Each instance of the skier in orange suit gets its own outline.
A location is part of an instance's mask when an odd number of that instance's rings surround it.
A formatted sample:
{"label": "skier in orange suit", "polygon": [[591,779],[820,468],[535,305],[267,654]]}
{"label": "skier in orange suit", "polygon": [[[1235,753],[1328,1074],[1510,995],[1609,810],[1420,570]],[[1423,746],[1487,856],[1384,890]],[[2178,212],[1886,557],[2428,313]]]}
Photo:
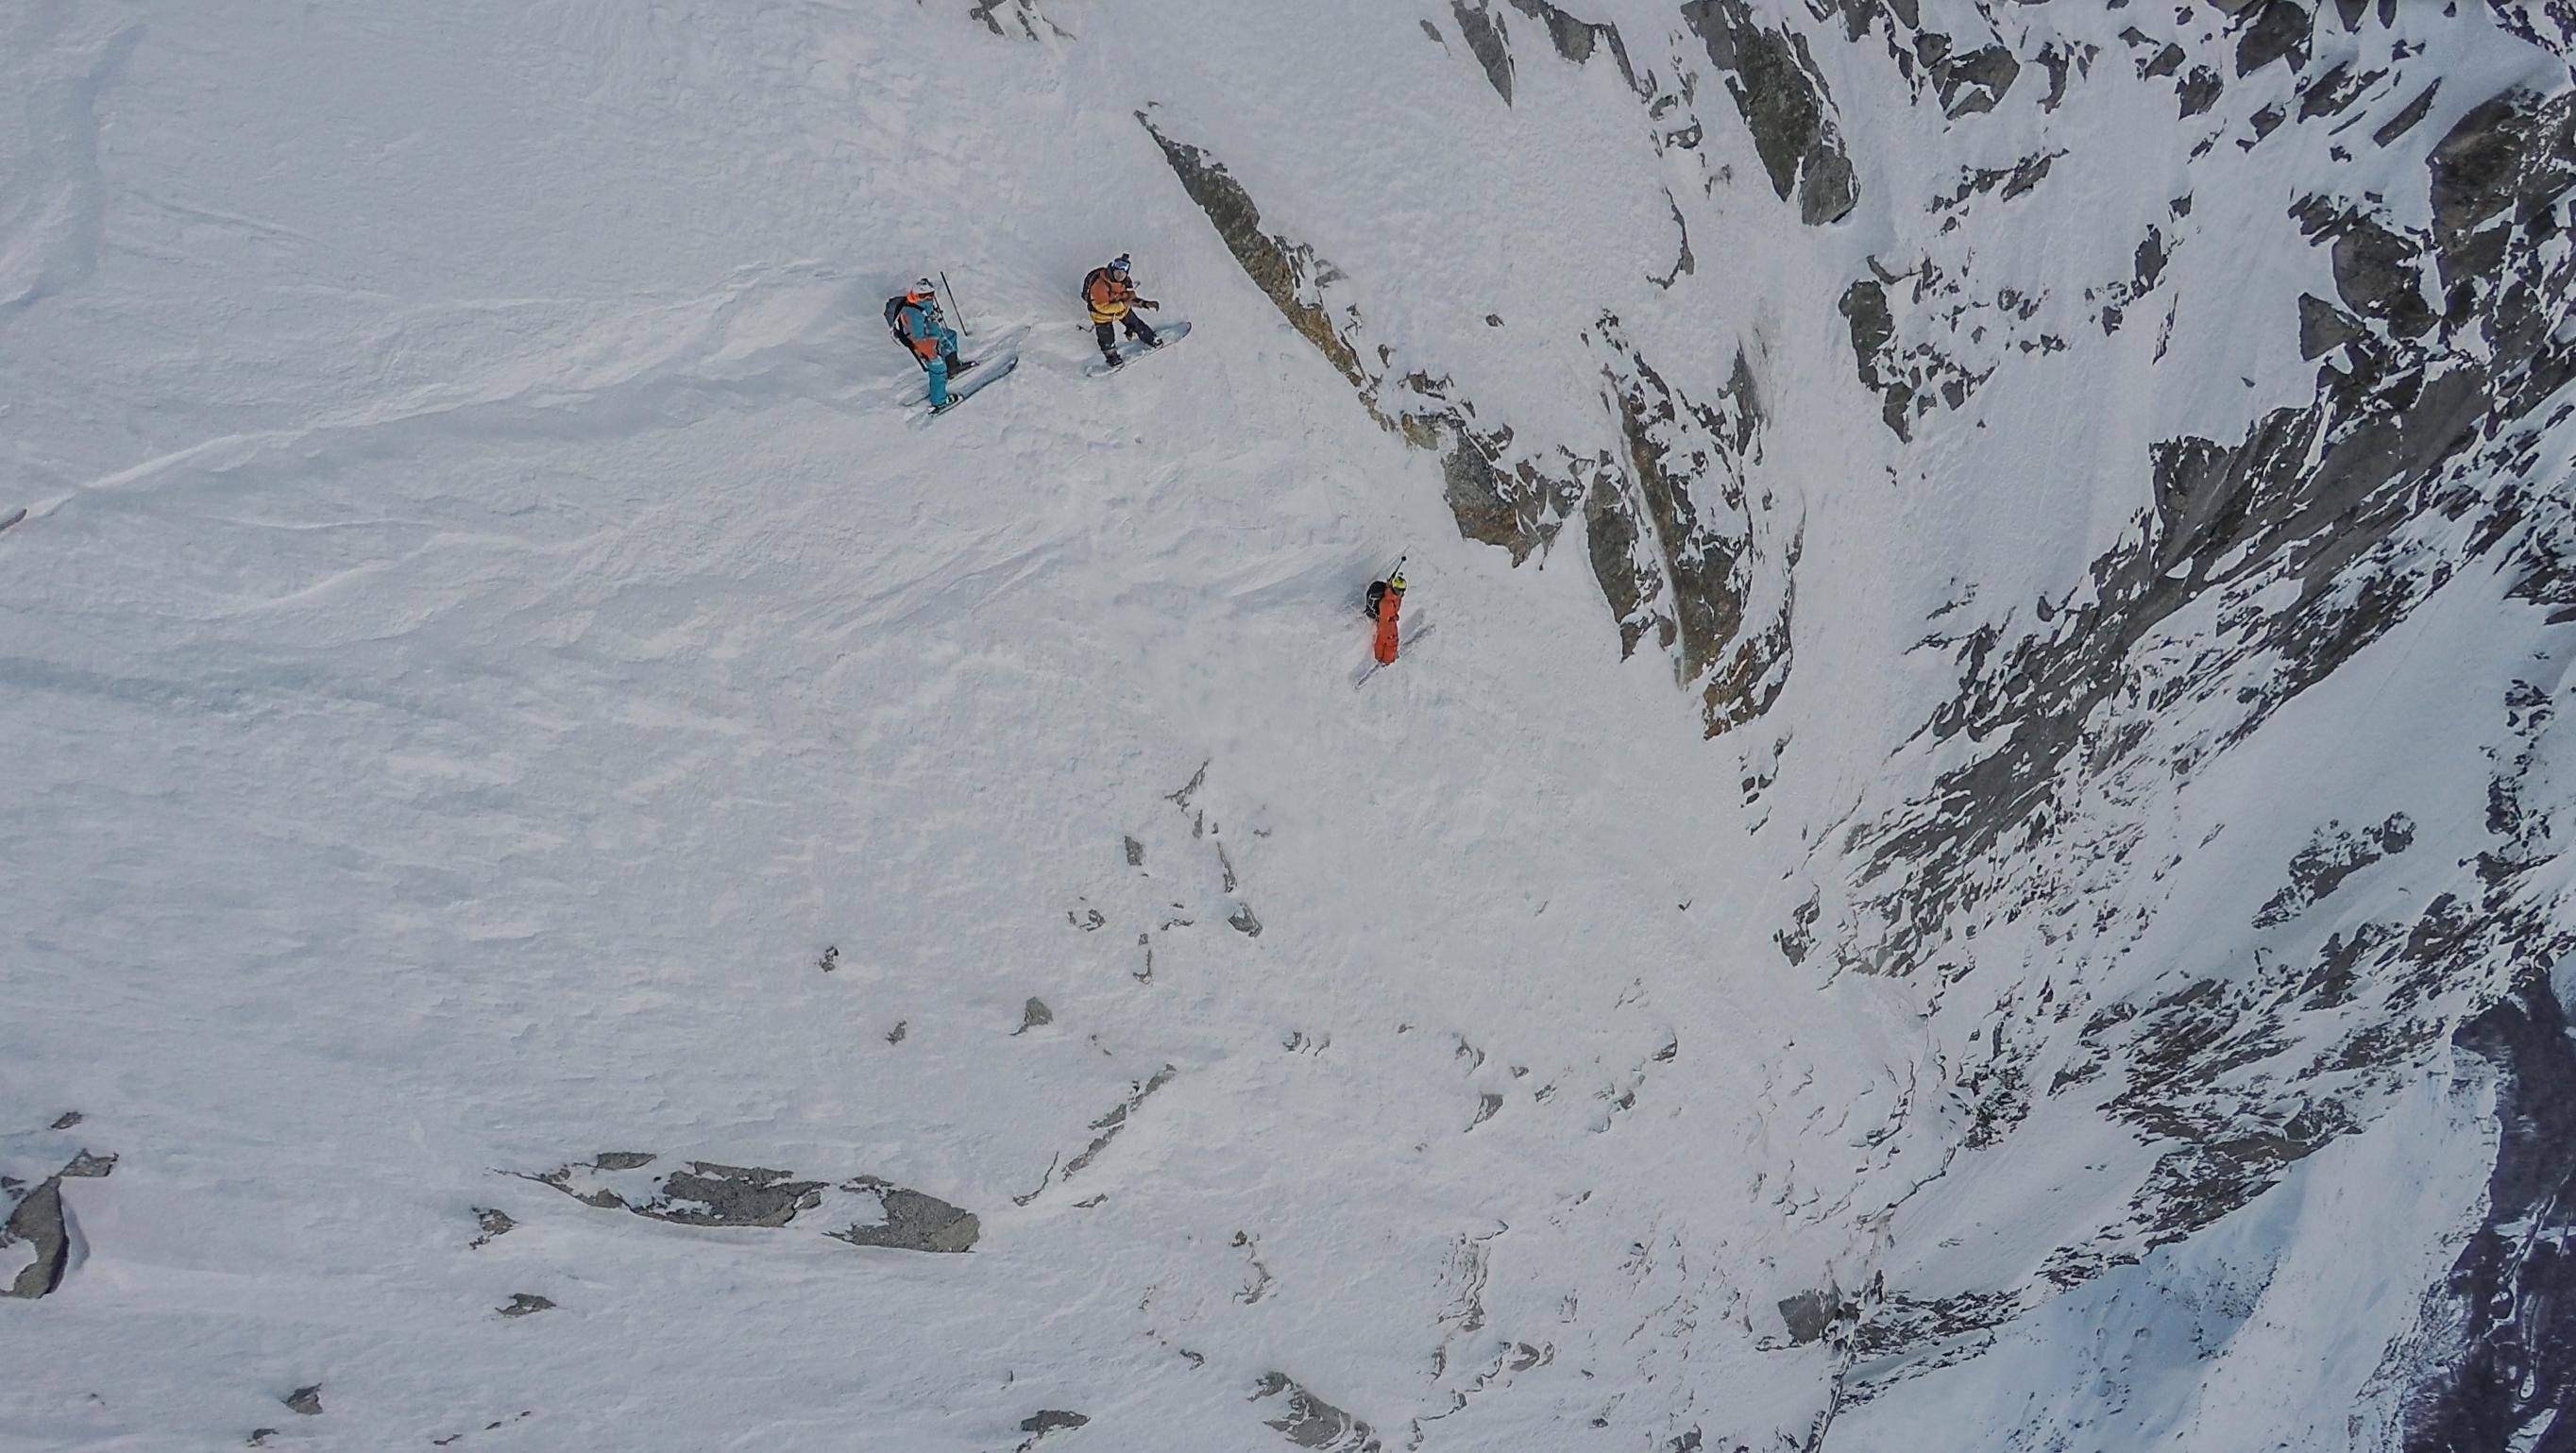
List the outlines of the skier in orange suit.
{"label": "skier in orange suit", "polygon": [[1400,607],[1407,586],[1400,570],[1388,579],[1372,583],[1367,594],[1366,613],[1376,621],[1374,652],[1376,661],[1381,665],[1394,663],[1398,655]]}

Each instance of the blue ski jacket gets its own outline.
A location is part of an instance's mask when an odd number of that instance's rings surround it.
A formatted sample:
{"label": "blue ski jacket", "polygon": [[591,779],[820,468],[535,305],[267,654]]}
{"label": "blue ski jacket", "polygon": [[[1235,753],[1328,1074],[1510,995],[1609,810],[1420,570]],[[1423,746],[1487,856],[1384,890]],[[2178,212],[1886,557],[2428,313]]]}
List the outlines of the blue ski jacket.
{"label": "blue ski jacket", "polygon": [[940,322],[934,308],[907,302],[897,308],[894,321],[897,333],[917,355],[926,360],[956,351],[957,335]]}

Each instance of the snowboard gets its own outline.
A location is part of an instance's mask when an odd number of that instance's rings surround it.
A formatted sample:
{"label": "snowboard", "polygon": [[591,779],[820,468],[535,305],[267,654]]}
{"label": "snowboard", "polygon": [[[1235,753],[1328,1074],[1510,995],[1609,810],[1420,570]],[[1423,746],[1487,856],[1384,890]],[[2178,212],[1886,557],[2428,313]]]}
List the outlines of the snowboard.
{"label": "snowboard", "polygon": [[1096,359],[1085,367],[1086,376],[1097,378],[1119,371],[1127,364],[1146,355],[1163,352],[1190,332],[1191,324],[1186,320],[1174,320],[1156,328],[1159,344],[1151,349],[1131,338],[1121,337],[1117,346],[1121,362],[1119,368],[1114,368],[1104,360]]}

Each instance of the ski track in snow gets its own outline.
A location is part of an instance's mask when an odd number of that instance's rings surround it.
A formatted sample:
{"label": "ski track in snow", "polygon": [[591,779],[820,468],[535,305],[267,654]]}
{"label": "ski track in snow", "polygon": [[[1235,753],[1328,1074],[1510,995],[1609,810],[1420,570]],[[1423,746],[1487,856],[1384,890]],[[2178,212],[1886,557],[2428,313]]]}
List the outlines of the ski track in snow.
{"label": "ski track in snow", "polygon": [[[1706,143],[1747,182],[1726,192],[1634,143],[1640,113],[1605,61],[1561,66],[1517,8],[1514,105],[1499,112],[1445,5],[1322,19],[1295,6],[1041,4],[1074,38],[1003,42],[954,5],[475,4],[270,14],[38,5],[0,24],[0,72],[29,103],[0,141],[0,518],[0,723],[15,769],[0,838],[11,921],[0,1030],[0,1174],[40,1180],[84,1148],[121,1156],[113,1175],[66,1182],[75,1272],[1,1322],[0,1447],[345,1446],[1005,1449],[1041,1408],[1090,1418],[1048,1448],[1275,1448],[1273,1374],[1407,1448],[1668,1447],[1694,1427],[1805,1433],[1849,1353],[1784,1335],[1781,1302],[1904,1266],[1949,1289],[2011,1279],[2033,1251],[1959,1168],[1958,1044],[1914,984],[1784,965],[1775,938],[1823,850],[1951,679],[1904,648],[1958,579],[2025,601],[2077,572],[2128,520],[1946,441],[1991,494],[1888,493],[1890,444],[1853,435],[1849,339],[1799,333],[1885,239],[1799,227],[1740,134]],[[1721,380],[1738,338],[1760,338],[1784,510],[1868,495],[1808,551],[1795,709],[1815,740],[1767,806],[1650,652],[1626,663],[1574,534],[1526,570],[1458,535],[1435,457],[1401,448],[1243,276],[1134,117],[1148,103],[1240,176],[1275,224],[1349,270],[1371,324],[1537,434],[1618,447],[1589,349],[1486,342],[1485,297],[1514,339],[1586,336],[1607,302],[1668,361]],[[1973,1379],[1842,1422],[1856,1448],[1908,1418],[1975,1432],[2040,1416],[2008,1389],[2080,1398],[2069,1343],[2148,1333],[2245,1349],[2219,1376],[2105,1354],[2177,1446],[2220,1449],[2277,1377],[2358,1388],[2383,1347],[2311,1348],[2313,1306],[2402,1319],[2483,1160],[2470,1084],[2409,1092],[2372,1142],[2337,1142],[2223,1232],[2051,1304]],[[981,1219],[966,1256],[838,1245],[819,1226],[691,1228],[588,1205],[526,1178],[618,1151],[917,1189]],[[917,378],[877,314],[893,285],[944,266],[983,339],[1027,329],[1015,378],[929,430],[895,401]],[[1094,382],[1074,281],[1120,249],[1198,334],[1181,358]],[[2025,1161],[2046,1225],[2111,1219],[2147,1160],[2040,1117]],[[1399,548],[1438,645],[1352,692],[1368,648],[1357,593]],[[2473,616],[2361,664],[2400,700],[2430,700]],[[2386,768],[2411,733],[2402,707],[2389,741],[2240,792],[2258,805]],[[2140,456],[2183,403],[2118,402],[2081,444]],[[2358,1292],[2336,1280],[2335,1245],[2380,1239],[2422,1254]],[[1984,402],[2046,460],[2063,441],[2009,381]],[[2279,402],[2251,389],[2189,416],[2215,438]],[[1605,162],[1557,172],[1522,141],[1548,127]],[[1670,65],[1663,32],[1618,5],[1642,64]],[[2305,257],[2257,263],[2262,288],[2319,286]],[[2469,801],[2468,767],[2423,768],[2421,796]],[[2309,819],[2244,826],[2284,862]],[[2293,728],[2369,694],[2339,679]],[[1655,317],[1661,275],[1707,311]],[[1418,145],[1463,115],[1490,144]],[[2388,1154],[2428,1170],[2381,1200]],[[1755,836],[1784,800],[1813,828]],[[1671,271],[1684,210],[1699,275]],[[486,1208],[517,1226],[470,1247]],[[280,1403],[319,1382],[319,1419]]]}

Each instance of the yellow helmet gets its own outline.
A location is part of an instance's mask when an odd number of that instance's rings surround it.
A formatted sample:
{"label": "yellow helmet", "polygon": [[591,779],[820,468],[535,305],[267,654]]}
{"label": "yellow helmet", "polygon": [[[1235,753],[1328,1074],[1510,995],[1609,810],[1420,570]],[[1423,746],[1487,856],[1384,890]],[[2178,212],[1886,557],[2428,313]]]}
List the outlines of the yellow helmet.
{"label": "yellow helmet", "polygon": [[1387,583],[1388,588],[1392,593],[1401,594],[1406,590],[1406,581],[1400,572],[1391,577]]}

